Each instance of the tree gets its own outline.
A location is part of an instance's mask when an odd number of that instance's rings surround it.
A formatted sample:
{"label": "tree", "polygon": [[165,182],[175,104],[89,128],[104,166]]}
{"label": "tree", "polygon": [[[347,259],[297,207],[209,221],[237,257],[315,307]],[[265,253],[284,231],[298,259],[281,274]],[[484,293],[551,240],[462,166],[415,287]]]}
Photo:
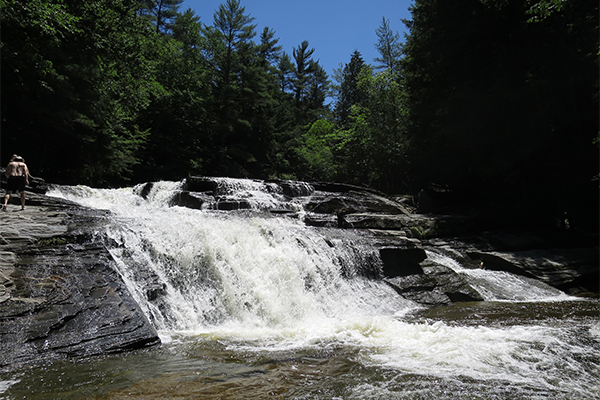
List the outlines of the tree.
{"label": "tree", "polygon": [[324,69],[320,66],[318,62],[312,60],[308,69],[312,72],[309,76],[309,79],[307,83],[307,89],[306,100],[308,109],[316,111],[316,115],[319,116],[323,109],[325,100],[328,95],[330,85],[327,74]]}
{"label": "tree", "polygon": [[345,130],[349,127],[351,110],[352,105],[362,105],[365,99],[365,94],[358,89],[359,76],[362,70],[367,67],[359,51],[355,50],[351,57],[350,61],[340,72],[339,81],[339,90],[335,107],[335,116],[338,126]]}
{"label": "tree", "polygon": [[210,154],[206,149],[211,138],[209,107],[214,98],[210,84],[212,74],[209,61],[205,59],[204,54],[208,45],[199,19],[190,9],[177,17],[172,27],[173,36],[162,35],[156,39],[156,79],[166,91],[165,95],[155,99],[148,108],[140,114],[138,121],[151,133],[142,153],[143,163],[135,169],[136,176],[151,180],[167,179],[176,180],[191,173],[196,174],[205,173],[207,160]]}
{"label": "tree", "polygon": [[313,60],[312,56],[315,50],[313,47],[309,49],[309,45],[307,41],[303,41],[299,46],[293,49],[294,64],[293,73],[294,76],[292,80],[295,104],[295,123],[303,125],[307,123],[312,123],[316,119],[320,118],[326,110],[324,103],[329,91],[329,83],[327,75],[323,68],[319,65],[318,61]]}
{"label": "tree", "polygon": [[256,35],[255,30],[254,19],[245,13],[245,8],[240,6],[239,0],[229,0],[224,4],[220,5],[214,16],[213,28],[208,31],[213,48],[212,53],[214,57],[215,75],[215,101],[212,112],[215,117],[213,151],[215,155],[211,163],[211,169],[230,176],[245,176],[249,173],[243,166],[254,160],[254,156],[246,149],[251,128],[247,120],[244,120],[242,108],[248,104],[242,104],[243,86],[242,78],[245,70],[254,60],[255,50],[252,38]]}
{"label": "tree", "polygon": [[402,52],[401,45],[399,41],[399,34],[392,31],[389,25],[389,21],[383,16],[381,25],[377,28],[376,33],[378,38],[378,42],[375,46],[381,56],[374,60],[382,64],[376,67],[378,69],[388,69],[394,74],[398,74],[400,69],[399,64]]}
{"label": "tree", "polygon": [[363,94],[362,101],[351,106],[348,127],[337,132],[339,143],[334,154],[338,160],[338,164],[343,166],[345,180],[355,183],[364,183],[389,191],[399,189],[407,178],[407,161],[406,157],[407,149],[405,96],[399,84],[389,69],[373,75],[371,68],[365,67],[361,71],[357,84],[357,90]]}
{"label": "tree", "polygon": [[307,97],[309,76],[313,72],[312,67],[315,65],[311,63],[312,59],[311,57],[315,50],[314,48],[309,49],[308,41],[303,41],[299,46],[293,49],[293,56],[295,63],[295,78],[293,82],[296,102],[298,106]]}
{"label": "tree", "polygon": [[248,48],[250,40],[256,35],[255,30],[256,25],[251,24],[255,19],[245,14],[245,7],[241,7],[239,0],[227,0],[228,3],[220,5],[214,16],[214,26],[220,34],[225,53],[220,55],[217,53],[221,78],[221,84],[225,93],[231,89],[231,85],[235,85],[236,73],[240,68],[241,56],[240,52]]}
{"label": "tree", "polygon": [[279,61],[277,67],[277,71],[279,84],[281,92],[286,93],[293,91],[293,83],[294,65],[289,55],[284,52]]}
{"label": "tree", "polygon": [[140,111],[148,107],[153,97],[160,96],[163,90],[154,79],[154,64],[148,60],[154,50],[152,32],[146,22],[137,17],[134,3],[114,0],[91,2],[68,1],[56,3],[34,0],[29,2],[7,1],[3,4],[3,21],[2,84],[3,96],[11,98],[11,102],[2,101],[3,129],[3,144],[15,149],[27,147],[28,161],[34,171],[51,176],[54,182],[69,183],[105,184],[127,178],[133,165],[139,162],[138,151],[147,138],[147,132],[138,126],[136,119]]}
{"label": "tree", "polygon": [[139,13],[155,24],[156,32],[165,34],[170,32],[173,24],[179,13],[179,8],[184,0],[140,0],[140,4]]}
{"label": "tree", "polygon": [[418,0],[411,9],[413,20],[406,22],[410,32],[404,47],[403,72],[409,99],[408,131],[412,144],[413,175],[420,178],[421,185],[433,182],[464,190],[476,190],[478,195],[471,193],[472,198],[485,199],[484,187],[521,193],[519,201],[550,221],[552,215],[561,215],[566,211],[574,213],[583,198],[596,198],[598,192],[582,181],[583,176],[593,176],[592,169],[597,170],[597,151],[591,143],[598,131],[597,82],[597,67],[595,61],[598,45],[597,4],[578,0],[561,3],[564,7],[548,13],[541,19],[532,19],[531,10],[540,10],[534,6],[555,2],[483,1],[462,0],[450,3],[433,0]]}
{"label": "tree", "polygon": [[317,119],[303,135],[303,143],[298,150],[301,157],[306,160],[307,168],[306,172],[303,172],[302,179],[316,180],[333,181],[337,179],[337,167],[335,162],[333,153],[338,141],[334,129],[334,124],[330,121],[326,119]]}

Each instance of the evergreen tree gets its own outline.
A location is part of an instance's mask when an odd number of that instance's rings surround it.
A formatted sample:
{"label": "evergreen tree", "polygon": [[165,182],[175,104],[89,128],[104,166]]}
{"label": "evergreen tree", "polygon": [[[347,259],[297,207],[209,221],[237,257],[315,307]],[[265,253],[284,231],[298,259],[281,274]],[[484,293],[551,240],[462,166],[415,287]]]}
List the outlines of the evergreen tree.
{"label": "evergreen tree", "polygon": [[284,52],[279,61],[277,67],[277,71],[280,89],[284,93],[289,93],[293,91],[293,83],[294,65],[289,55]]}
{"label": "evergreen tree", "polygon": [[394,74],[398,74],[400,69],[399,65],[402,52],[401,44],[399,41],[399,34],[392,31],[389,24],[389,21],[383,16],[381,25],[377,28],[376,33],[378,38],[378,42],[375,46],[381,56],[374,59],[381,64],[375,68],[379,69],[388,69]]}
{"label": "evergreen tree", "polygon": [[215,103],[212,111],[215,115],[214,136],[213,150],[215,157],[212,164],[212,169],[222,174],[232,176],[244,176],[248,174],[243,165],[253,160],[253,156],[244,146],[249,142],[245,138],[249,136],[250,127],[242,115],[242,109],[245,105],[242,101],[243,84],[242,79],[244,69],[248,67],[254,58],[254,44],[251,39],[256,35],[254,19],[245,13],[245,8],[240,6],[239,0],[229,0],[224,4],[220,5],[214,16],[212,35],[213,50],[216,79],[215,84]]}
{"label": "evergreen tree", "polygon": [[409,132],[412,143],[413,176],[422,178],[421,185],[430,182],[478,191],[478,200],[485,198],[484,187],[509,190],[521,194],[520,203],[534,208],[536,214],[561,215],[566,211],[575,213],[582,199],[597,198],[597,191],[590,188],[591,169],[597,170],[597,151],[592,142],[598,131],[597,83],[598,5],[581,0],[560,3],[564,6],[547,13],[537,7],[554,1],[481,1],[463,0],[450,3],[436,0],[417,0],[411,10],[413,19],[406,22],[410,31],[404,49],[403,73],[409,98]]}
{"label": "evergreen tree", "polygon": [[165,34],[170,32],[174,22],[177,17],[180,5],[182,4],[184,0],[139,0],[139,11],[140,15],[144,16],[154,24],[156,28],[156,32]]}
{"label": "evergreen tree", "polygon": [[335,108],[335,116],[338,126],[343,129],[347,129],[350,121],[351,107],[354,105],[361,105],[365,99],[365,94],[358,89],[359,76],[362,70],[366,65],[359,51],[355,50],[351,57],[350,62],[344,66],[339,77],[339,91],[337,96],[337,100]]}
{"label": "evergreen tree", "polygon": [[314,48],[309,49],[308,41],[303,41],[299,46],[293,49],[293,56],[295,63],[295,77],[293,81],[296,104],[299,108],[301,103],[307,97],[308,89],[309,75],[313,72],[312,67],[315,65],[311,63],[313,54],[315,50]]}
{"label": "evergreen tree", "polygon": [[306,100],[308,109],[317,111],[316,116],[319,117],[324,107],[324,103],[329,93],[329,85],[330,87],[328,76],[325,70],[320,66],[318,62],[311,60],[309,69],[312,73],[309,75],[309,79],[307,83],[307,91]]}
{"label": "evergreen tree", "polygon": [[172,37],[162,35],[157,41],[157,69],[156,78],[169,94],[155,99],[147,110],[139,116],[140,123],[151,132],[148,143],[144,146],[143,156],[144,162],[135,169],[137,175],[148,180],[170,179],[177,180],[191,173],[200,174],[206,172],[207,146],[210,141],[210,117],[207,110],[212,101],[212,89],[209,83],[211,74],[210,63],[203,57],[207,44],[202,34],[203,29],[199,19],[190,9],[176,18],[172,28],[173,32]]}

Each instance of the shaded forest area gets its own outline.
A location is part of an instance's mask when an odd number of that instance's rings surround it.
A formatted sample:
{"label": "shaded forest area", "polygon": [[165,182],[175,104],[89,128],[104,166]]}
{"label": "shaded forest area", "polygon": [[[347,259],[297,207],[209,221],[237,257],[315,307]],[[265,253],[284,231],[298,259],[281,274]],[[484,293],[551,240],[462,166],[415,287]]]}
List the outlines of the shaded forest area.
{"label": "shaded forest area", "polygon": [[335,181],[367,186],[391,193],[415,194],[426,188],[434,199],[446,197],[445,204],[483,205],[529,216],[529,222],[598,229],[598,55],[598,3],[590,0],[415,0],[411,8],[412,20],[404,21],[409,31],[404,41],[391,29],[386,15],[377,30],[379,58],[369,65],[356,50],[331,78],[313,56],[314,49],[304,40],[288,55],[278,44],[277,33],[267,28],[258,33],[250,12],[236,0],[225,0],[207,25],[191,10],[180,10],[182,0],[0,0],[2,45],[1,160],[5,165],[13,152],[24,156],[34,174],[54,183],[117,186],[155,180],[178,180],[190,174],[271,179]]}

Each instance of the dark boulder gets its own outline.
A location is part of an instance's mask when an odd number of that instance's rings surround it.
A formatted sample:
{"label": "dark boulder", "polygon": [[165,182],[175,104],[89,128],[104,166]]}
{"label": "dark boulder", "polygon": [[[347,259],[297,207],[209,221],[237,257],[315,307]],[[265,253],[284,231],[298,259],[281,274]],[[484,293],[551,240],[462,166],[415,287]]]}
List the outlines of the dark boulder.
{"label": "dark boulder", "polygon": [[213,179],[206,177],[188,176],[185,181],[185,189],[192,192],[208,192],[216,194],[218,186],[217,182]]}
{"label": "dark boulder", "polygon": [[251,207],[250,203],[246,200],[242,199],[218,198],[215,207],[218,210],[223,210],[227,211],[238,210],[250,209]]}
{"label": "dark boulder", "polygon": [[412,247],[407,248],[401,247],[386,247],[379,249],[380,257],[383,264],[383,275],[391,278],[401,276],[406,276],[416,274],[423,274],[423,270],[419,264],[428,257],[422,248]]}
{"label": "dark boulder", "polygon": [[211,196],[201,193],[185,191],[177,192],[170,201],[171,205],[181,206],[193,209],[202,209],[205,204],[211,204],[215,201]]}
{"label": "dark boulder", "polygon": [[344,210],[347,213],[358,213],[365,212],[387,214],[391,215],[402,214],[409,215],[408,210],[400,203],[390,198],[365,191],[359,192],[354,191],[346,193],[331,193],[319,191],[311,195],[304,204],[304,208],[308,211],[316,213],[323,213],[334,214],[340,210]]}
{"label": "dark boulder", "polygon": [[141,184],[142,185],[138,186],[139,190],[138,193],[142,198],[147,199],[154,185],[154,183],[150,182],[149,183]]}
{"label": "dark boulder", "polygon": [[551,249],[537,249],[518,251],[471,251],[468,255],[474,259],[481,260],[484,268],[511,272],[515,274],[537,279],[566,292],[571,294],[590,293],[600,293],[599,267],[600,261],[598,246],[589,248]]}
{"label": "dark boulder", "polygon": [[84,357],[124,351],[158,344],[160,341],[156,332],[133,298],[114,267],[114,261],[102,244],[95,241],[95,233],[105,221],[103,213],[83,208],[61,200],[28,194],[28,207],[24,212],[9,211],[4,214],[0,226],[0,369],[7,371],[27,364],[45,362],[68,357]]}
{"label": "dark boulder", "polygon": [[430,265],[423,268],[423,273],[406,276],[390,278],[385,278],[384,281],[390,285],[396,292],[406,298],[427,306],[432,306],[449,305],[455,302],[478,301],[483,301],[482,296],[463,279],[458,273],[447,267],[439,265]]}

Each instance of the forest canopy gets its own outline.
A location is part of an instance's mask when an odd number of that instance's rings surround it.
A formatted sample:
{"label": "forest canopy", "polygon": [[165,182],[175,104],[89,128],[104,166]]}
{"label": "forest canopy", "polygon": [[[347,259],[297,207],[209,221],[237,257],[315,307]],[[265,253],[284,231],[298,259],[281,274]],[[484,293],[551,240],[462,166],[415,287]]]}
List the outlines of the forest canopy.
{"label": "forest canopy", "polygon": [[364,61],[358,49],[330,76],[313,56],[315,49],[306,41],[297,44],[290,55],[279,46],[277,34],[268,27],[257,33],[255,21],[239,0],[226,0],[214,13],[211,24],[203,24],[193,10],[181,10],[182,0],[100,0],[89,2],[70,0],[1,0],[2,159],[5,164],[12,153],[23,154],[34,174],[54,183],[117,186],[155,180],[178,180],[191,175],[336,181],[368,186],[388,192],[416,193],[423,188],[439,188],[482,200],[510,194],[516,201],[533,207],[542,203],[548,214],[598,211],[598,3],[586,0],[414,0],[404,39],[390,29],[389,16],[383,16],[381,26],[375,27],[379,56],[372,65]]}

